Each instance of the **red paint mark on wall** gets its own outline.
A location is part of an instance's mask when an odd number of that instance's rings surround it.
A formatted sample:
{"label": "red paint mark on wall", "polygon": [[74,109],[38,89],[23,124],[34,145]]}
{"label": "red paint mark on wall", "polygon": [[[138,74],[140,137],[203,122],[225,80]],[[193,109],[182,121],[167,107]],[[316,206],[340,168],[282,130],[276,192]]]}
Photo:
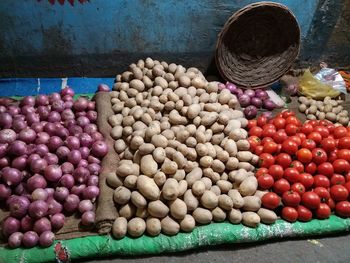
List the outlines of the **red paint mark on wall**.
{"label": "red paint mark on wall", "polygon": [[[64,5],[66,1],[70,3],[71,7],[72,5],[73,7],[75,2],[80,2],[78,3],[83,4],[90,1],[91,0],[46,0],[52,5],[54,5],[57,1],[60,5]],[[38,0],[36,1],[40,2],[43,0]]]}

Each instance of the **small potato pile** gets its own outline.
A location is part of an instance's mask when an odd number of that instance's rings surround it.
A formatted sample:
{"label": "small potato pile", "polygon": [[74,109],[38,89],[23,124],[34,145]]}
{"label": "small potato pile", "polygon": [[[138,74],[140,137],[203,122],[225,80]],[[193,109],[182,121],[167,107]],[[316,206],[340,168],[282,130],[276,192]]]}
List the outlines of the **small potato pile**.
{"label": "small potato pile", "polygon": [[300,103],[299,107],[299,111],[305,114],[308,120],[322,120],[326,119],[334,123],[337,123],[341,125],[348,126],[349,122],[349,115],[347,110],[345,110],[341,104],[344,100],[334,100],[329,97],[325,97],[323,101],[318,101],[301,96],[298,100]]}
{"label": "small potato pile", "polygon": [[258,157],[250,152],[245,127],[248,124],[241,111],[235,109],[238,105],[237,98],[226,89],[218,90],[218,82],[207,82],[202,73],[196,68],[185,68],[181,65],[171,64],[147,58],[129,66],[129,70],[117,76],[111,95],[112,108],[116,114],[107,119],[112,127],[111,136],[116,140],[114,147],[120,158],[116,174],[110,174],[107,179],[107,183],[116,189],[113,197],[120,216],[115,221],[112,231],[115,238],[121,238],[128,234],[134,237],[140,236],[146,232],[153,237],[162,232],[168,235],[174,235],[180,231],[191,232],[197,224],[207,224],[213,221],[219,222],[226,219],[235,224],[242,222],[247,226],[256,227],[261,221],[271,223],[277,219],[274,212],[261,208],[261,192],[257,190],[258,184],[253,172],[254,166],[258,161]]}

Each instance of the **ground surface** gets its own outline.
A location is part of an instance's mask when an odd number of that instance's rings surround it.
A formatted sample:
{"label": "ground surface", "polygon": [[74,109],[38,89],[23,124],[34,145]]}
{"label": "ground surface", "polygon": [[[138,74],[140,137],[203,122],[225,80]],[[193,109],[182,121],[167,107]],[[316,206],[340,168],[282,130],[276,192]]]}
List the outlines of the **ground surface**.
{"label": "ground surface", "polygon": [[87,263],[127,262],[138,263],[149,263],[164,262],[171,263],[175,262],[188,263],[213,262],[217,263],[226,262],[244,263],[257,262],[267,263],[274,262],[293,263],[306,262],[321,263],[325,262],[340,263],[350,262],[350,251],[349,247],[350,241],[350,234],[346,235],[316,238],[303,239],[279,241],[278,240],[255,244],[245,244],[210,247],[193,251],[171,254],[160,256],[136,257],[128,257],[83,261]]}

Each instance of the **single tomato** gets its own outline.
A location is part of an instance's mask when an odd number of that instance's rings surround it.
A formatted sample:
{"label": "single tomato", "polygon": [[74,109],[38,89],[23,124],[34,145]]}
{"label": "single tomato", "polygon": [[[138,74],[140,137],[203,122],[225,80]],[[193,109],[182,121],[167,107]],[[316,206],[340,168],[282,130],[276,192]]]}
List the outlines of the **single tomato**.
{"label": "single tomato", "polygon": [[338,159],[334,161],[332,165],[333,165],[334,171],[336,173],[340,173],[340,174],[342,173],[349,172],[350,168],[350,166],[349,162],[343,159]]}
{"label": "single tomato", "polygon": [[285,169],[283,177],[291,183],[295,183],[298,182],[300,173],[299,172],[297,169],[293,168],[289,168]]}
{"label": "single tomato", "polygon": [[343,126],[339,126],[335,128],[333,132],[333,135],[335,139],[339,139],[345,137],[347,134],[347,129]]}
{"label": "single tomato", "polygon": [[259,146],[256,146],[254,153],[259,156],[263,153],[263,146],[261,145],[257,145]]}
{"label": "single tomato", "polygon": [[350,182],[346,182],[344,185],[344,186],[348,191],[350,194]]}
{"label": "single tomato", "polygon": [[334,139],[330,138],[324,138],[321,142],[321,146],[326,152],[330,152],[336,149],[336,143]]}
{"label": "single tomato", "polygon": [[305,206],[299,205],[297,209],[298,215],[298,220],[303,222],[307,222],[311,220],[312,218],[312,212],[307,208]]}
{"label": "single tomato", "polygon": [[313,127],[319,124],[320,123],[316,120],[309,120],[305,123],[311,124],[312,126]]}
{"label": "single tomato", "polygon": [[299,131],[299,127],[294,124],[287,124],[285,128],[285,130],[288,136],[290,136],[294,135]]}
{"label": "single tomato", "polygon": [[275,182],[273,186],[273,189],[275,193],[280,194],[280,195],[289,190],[290,190],[290,185],[288,181],[286,179],[282,178],[283,179],[280,179],[276,181]]}
{"label": "single tomato", "polygon": [[312,158],[312,154],[310,150],[305,148],[303,148],[299,149],[296,153],[296,155],[299,161],[303,163],[307,163],[311,162]]}
{"label": "single tomato", "polygon": [[282,143],[282,151],[286,153],[291,155],[295,154],[298,149],[298,147],[297,143],[291,140],[288,139]]}
{"label": "single tomato", "polygon": [[255,126],[251,128],[248,133],[250,135],[248,136],[252,136],[254,135],[260,138],[262,137],[262,135],[263,129],[257,126]]}
{"label": "single tomato", "polygon": [[299,183],[295,183],[291,186],[291,190],[298,193],[301,196],[304,192],[305,194],[306,189],[305,191],[305,186],[302,184],[298,182]]}
{"label": "single tomato", "polygon": [[312,158],[313,162],[314,162],[319,165],[320,164],[327,161],[327,154],[323,149],[319,148],[316,148],[312,150]]}
{"label": "single tomato", "polygon": [[255,175],[257,178],[261,176],[262,175],[267,174],[269,173],[269,169],[268,169],[264,167],[260,167],[262,168],[258,168],[255,174]]}
{"label": "single tomato", "polygon": [[282,143],[286,140],[288,139],[288,135],[286,133],[284,129],[281,129],[277,131],[273,136],[274,141],[277,143]]}
{"label": "single tomato", "polygon": [[347,189],[342,185],[332,185],[330,189],[330,194],[333,200],[337,202],[342,201],[344,201],[348,199],[349,193]]}
{"label": "single tomato", "polygon": [[337,154],[338,154],[338,150],[336,149],[332,151],[331,151],[328,156],[328,161],[332,163],[337,159],[338,159]]}
{"label": "single tomato", "polygon": [[335,207],[336,214],[343,217],[350,217],[350,202],[346,201],[340,201],[342,202],[338,202]]}
{"label": "single tomato", "polygon": [[329,135],[329,133],[328,129],[324,126],[317,126],[315,127],[314,127],[313,131],[316,132],[317,132],[324,138],[328,137]]}
{"label": "single tomato", "polygon": [[257,119],[257,124],[259,127],[263,127],[266,123],[267,125],[268,120],[266,116],[260,115]]}
{"label": "single tomato", "polygon": [[335,208],[335,203],[333,199],[331,198],[329,198],[327,204],[330,208],[332,210],[336,209]]}
{"label": "single tomato", "polygon": [[283,207],[281,214],[281,217],[285,220],[289,222],[295,222],[298,218],[298,213],[296,209],[292,207]]}
{"label": "single tomato", "polygon": [[278,131],[278,129],[282,129],[284,128],[286,124],[286,120],[285,119],[281,117],[278,117],[273,120],[273,124],[276,128]]}
{"label": "single tomato", "polygon": [[278,148],[278,146],[275,142],[271,141],[272,142],[267,142],[263,145],[264,149],[263,147],[263,152],[272,154],[276,152]]}
{"label": "single tomato", "polygon": [[262,135],[262,137],[273,137],[276,132],[276,129],[274,128],[263,128]]}
{"label": "single tomato", "polygon": [[316,217],[319,219],[325,219],[329,218],[330,214],[331,214],[331,210],[329,206],[325,203],[321,203],[317,209],[315,211]]}
{"label": "single tomato", "polygon": [[[341,149],[337,151],[337,158],[339,159],[343,159],[349,162],[350,162],[350,150],[348,149]],[[347,138],[345,137],[341,139]]]}
{"label": "single tomato", "polygon": [[282,110],[282,117],[286,119],[287,118],[291,116],[295,116],[295,113],[292,111],[288,110],[284,110],[283,112]]}
{"label": "single tomato", "polygon": [[285,153],[281,153],[277,155],[275,159],[276,164],[277,164],[281,165],[284,169],[288,168],[292,162],[292,160],[291,156]]}
{"label": "single tomato", "polygon": [[301,137],[299,137],[295,135],[291,136],[290,136],[288,140],[294,141],[298,146],[299,147],[300,146],[302,142],[300,138]]}
{"label": "single tomato", "polygon": [[302,173],[299,175],[299,179],[298,181],[304,185],[306,189],[310,189],[314,183],[314,177],[310,174],[306,173]]}
{"label": "single tomato", "polygon": [[300,173],[304,172],[304,166],[300,161],[296,160],[295,160],[291,163],[290,167],[293,168],[294,168]]}
{"label": "single tomato", "polygon": [[263,147],[266,143],[270,142],[274,142],[274,140],[270,137],[264,137],[261,141],[261,145],[263,145]]}
{"label": "single tomato", "polygon": [[326,176],[318,174],[313,177],[314,181],[314,187],[320,187],[329,188],[330,186],[330,181]]}
{"label": "single tomato", "polygon": [[333,174],[330,179],[331,186],[332,185],[345,185],[345,177],[343,175],[339,174]]}
{"label": "single tomato", "polygon": [[274,179],[271,175],[267,174],[265,174],[260,176],[259,176],[257,180],[258,182],[259,188],[263,189],[264,190],[270,189],[273,185],[274,183]]}
{"label": "single tomato", "polygon": [[339,149],[350,149],[350,137],[346,136],[347,137],[343,137],[339,139],[338,146]]}
{"label": "single tomato", "polygon": [[285,206],[297,207],[299,204],[301,200],[301,199],[300,195],[292,190],[291,190],[283,193],[282,197],[282,201]]}
{"label": "single tomato", "polygon": [[257,146],[261,144],[261,141],[259,137],[254,135],[249,137],[248,136],[248,141],[250,145],[250,148],[253,152],[255,150]]}
{"label": "single tomato", "polygon": [[317,168],[317,172],[320,174],[324,175],[330,178],[333,175],[334,171],[332,164],[329,162],[325,162],[320,164],[319,164]]}
{"label": "single tomato", "polygon": [[293,124],[297,126],[301,126],[301,124],[300,120],[299,120],[294,116],[288,116],[290,117],[286,118],[286,124]]}
{"label": "single tomato", "polygon": [[305,172],[313,175],[313,173],[314,175],[317,169],[317,165],[314,163],[312,162],[308,164],[305,166]]}
{"label": "single tomato", "polygon": [[319,207],[321,200],[319,196],[314,192],[308,191],[303,194],[301,198],[301,201],[303,205],[310,209],[317,209]]}
{"label": "single tomato", "polygon": [[275,161],[274,157],[270,154],[268,153],[262,153],[261,155],[260,153],[259,159],[260,157],[259,165],[260,163],[260,167],[264,167],[268,168],[272,165],[273,165]]}
{"label": "single tomato", "polygon": [[315,141],[316,143],[317,144],[321,142],[322,141],[322,137],[320,133],[316,132],[311,132],[311,133],[307,135],[307,139],[311,139]]}
{"label": "single tomato", "polygon": [[306,135],[310,134],[313,130],[313,126],[309,123],[306,123],[301,127],[300,131]]}
{"label": "single tomato", "polygon": [[316,148],[316,144],[315,141],[314,141],[310,139],[307,139],[303,141],[301,145],[301,147],[311,150],[314,150],[312,149]]}
{"label": "single tomato", "polygon": [[269,166],[268,173],[275,179],[273,180],[278,180],[282,178],[283,178],[284,171],[283,167],[277,164],[276,164]]}
{"label": "single tomato", "polygon": [[265,194],[264,194],[262,198],[261,199],[262,204],[265,208],[273,210],[279,206],[281,201],[280,197],[275,193],[273,192],[269,192]]}
{"label": "single tomato", "polygon": [[346,182],[350,181],[350,170],[349,172],[345,174],[345,178]]}
{"label": "single tomato", "polygon": [[317,187],[312,190],[320,197],[322,203],[323,202],[328,202],[329,198],[330,198],[330,194],[328,190],[326,188],[322,187]]}
{"label": "single tomato", "polygon": [[297,136],[301,139],[301,142],[304,142],[306,139],[306,135],[303,133],[298,132],[296,135]]}
{"label": "single tomato", "polygon": [[252,128],[256,126],[257,126],[257,120],[253,119],[249,120],[248,121],[247,128],[250,130]]}

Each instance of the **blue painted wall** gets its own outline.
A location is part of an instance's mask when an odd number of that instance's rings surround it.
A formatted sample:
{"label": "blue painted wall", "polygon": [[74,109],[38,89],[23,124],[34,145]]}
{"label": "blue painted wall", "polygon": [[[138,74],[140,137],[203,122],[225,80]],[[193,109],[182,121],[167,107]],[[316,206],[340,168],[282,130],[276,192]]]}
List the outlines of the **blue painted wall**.
{"label": "blue painted wall", "polygon": [[[209,0],[170,0],[166,1],[150,0],[90,0],[81,5],[77,0],[73,6],[66,1],[62,6],[56,1],[40,0],[0,0],[0,7],[0,67],[0,75],[4,76],[43,75],[110,75],[114,68],[118,70],[137,58],[149,55],[155,55],[168,60],[174,59],[184,63],[194,63],[203,68],[207,67],[210,63],[215,46],[217,35],[228,17],[243,6],[256,1],[242,0],[225,0],[221,1]],[[313,42],[308,39],[310,33],[315,27],[315,19],[319,14],[321,8],[327,11],[326,15],[339,12],[341,1],[311,0],[282,0],[276,1],[289,7],[294,13],[300,25],[302,33],[302,41],[312,47]]]}

